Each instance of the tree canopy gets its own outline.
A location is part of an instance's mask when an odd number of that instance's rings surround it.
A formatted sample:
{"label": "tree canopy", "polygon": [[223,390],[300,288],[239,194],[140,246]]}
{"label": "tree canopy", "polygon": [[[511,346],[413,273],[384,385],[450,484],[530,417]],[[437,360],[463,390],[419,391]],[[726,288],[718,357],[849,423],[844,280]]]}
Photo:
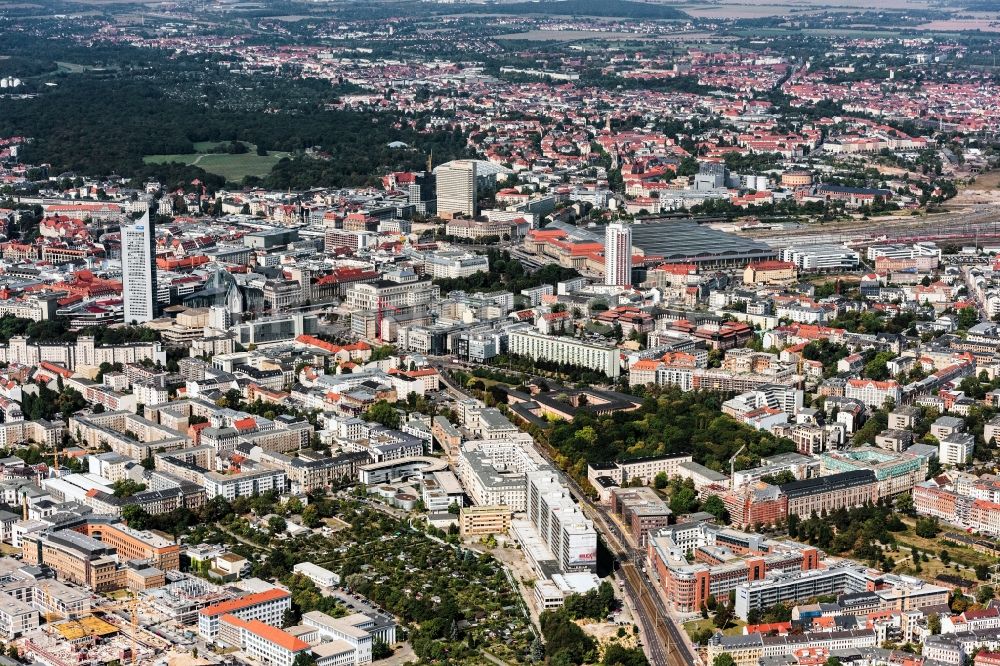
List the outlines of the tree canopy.
{"label": "tree canopy", "polygon": [[695,461],[718,471],[728,471],[731,459],[744,444],[747,448],[735,459],[736,469],[745,469],[756,465],[762,457],[796,450],[792,442],[749,427],[720,412],[725,395],[702,391],[683,392],[679,387],[664,387],[645,399],[638,410],[600,415],[580,409],[572,421],[559,421],[553,425],[547,434],[548,441],[563,458],[562,463],[576,475],[581,472],[585,475],[587,464],[648,456],[691,453]]}

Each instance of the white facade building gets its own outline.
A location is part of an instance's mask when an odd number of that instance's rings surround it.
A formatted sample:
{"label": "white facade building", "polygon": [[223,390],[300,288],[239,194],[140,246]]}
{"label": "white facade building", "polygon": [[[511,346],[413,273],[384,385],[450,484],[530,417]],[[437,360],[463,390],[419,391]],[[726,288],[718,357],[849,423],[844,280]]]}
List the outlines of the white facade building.
{"label": "white facade building", "polygon": [[153,224],[148,211],[141,219],[132,224],[121,225],[121,251],[123,275],[123,300],[124,320],[125,324],[141,324],[155,319],[156,293],[155,235]]}
{"label": "white facade building", "polygon": [[274,490],[280,493],[285,491],[287,479],[284,471],[276,468],[262,466],[260,469],[242,472],[238,474],[224,474],[217,472],[208,472],[203,475],[203,483],[207,498],[211,499],[217,496],[221,496],[229,502],[238,497],[248,497]]}
{"label": "white facade building", "polygon": [[867,406],[881,407],[887,399],[892,399],[898,406],[902,396],[901,386],[895,380],[879,381],[864,379],[850,379],[845,386],[845,397],[860,400]]}
{"label": "white facade building", "polygon": [[783,249],[781,253],[781,260],[793,262],[799,269],[807,271],[855,270],[861,262],[859,253],[846,247],[833,244],[822,245],[794,246]]}
{"label": "white facade building", "polygon": [[280,627],[284,621],[285,611],[291,607],[291,594],[277,587],[263,592],[253,593],[234,599],[205,607],[198,612],[198,632],[200,637],[210,641],[219,635],[221,618],[225,615],[231,615],[246,621],[256,620],[275,627]]}
{"label": "white facade building", "polygon": [[942,465],[964,465],[971,457],[973,453],[975,443],[975,439],[973,435],[966,433],[959,433],[955,432],[940,440],[939,445],[939,460]]}
{"label": "white facade building", "polygon": [[531,330],[520,330],[511,333],[509,337],[509,351],[514,354],[533,359],[573,365],[592,369],[603,373],[613,380],[620,375],[620,352],[616,347],[576,340],[572,338],[548,336]]}
{"label": "white facade building", "polygon": [[568,489],[563,485],[557,472],[550,470],[527,473],[527,514],[530,521],[555,558],[556,563],[562,572],[583,571],[594,571],[596,567],[597,536],[593,525],[572,499]]}
{"label": "white facade building", "polygon": [[617,223],[607,225],[605,232],[605,285],[622,286],[631,285],[632,251],[632,232],[629,226]]}
{"label": "white facade building", "polygon": [[437,209],[438,214],[463,215],[471,217],[476,216],[477,190],[477,171],[476,162],[471,160],[459,160],[451,162],[436,169]]}

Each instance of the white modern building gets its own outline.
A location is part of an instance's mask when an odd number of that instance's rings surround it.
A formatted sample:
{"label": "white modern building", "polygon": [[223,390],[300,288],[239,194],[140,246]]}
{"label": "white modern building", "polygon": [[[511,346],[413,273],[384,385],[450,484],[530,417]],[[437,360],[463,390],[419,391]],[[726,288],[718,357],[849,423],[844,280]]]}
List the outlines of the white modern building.
{"label": "white modern building", "polygon": [[939,460],[942,465],[963,465],[967,463],[973,454],[975,439],[972,434],[966,433],[955,432],[941,439],[939,443]]}
{"label": "white modern building", "polygon": [[475,506],[490,506],[507,505],[514,513],[526,511],[526,493],[525,474],[549,467],[535,451],[528,436],[527,442],[520,438],[470,441],[462,445],[457,467],[459,478]]}
{"label": "white modern building", "polygon": [[311,562],[301,562],[293,566],[293,572],[304,576],[310,579],[317,587],[332,587],[340,583],[340,576],[335,573],[330,571]]}
{"label": "white modern building", "polygon": [[610,378],[615,379],[620,375],[620,352],[615,346],[582,341],[567,337],[548,336],[532,330],[517,330],[509,335],[509,349],[510,353],[536,360],[567,364],[591,369],[602,372]]}
{"label": "white modern building", "polygon": [[799,269],[807,271],[821,271],[854,270],[860,265],[860,254],[844,246],[833,244],[818,244],[816,245],[790,246],[781,251],[781,260],[793,262]]}
{"label": "white modern building", "polygon": [[291,607],[291,593],[278,588],[273,588],[262,592],[253,593],[227,601],[208,606],[200,610],[198,616],[198,632],[200,637],[209,641],[215,640],[219,635],[221,618],[225,615],[231,615],[246,621],[259,621],[273,627],[280,627],[284,621],[285,612]]}
{"label": "white modern building", "polygon": [[311,632],[302,634],[303,639],[311,641],[322,641],[321,645],[326,645],[328,641],[336,644],[343,643],[353,649],[353,660],[348,663],[361,665],[372,663],[372,648],[376,640],[391,646],[396,640],[395,623],[386,617],[374,616],[359,612],[336,619],[318,611],[309,611],[302,616],[302,627],[314,630],[314,636]]}
{"label": "white modern building", "polygon": [[154,226],[148,211],[141,219],[131,224],[121,225],[121,257],[123,273],[123,300],[124,320],[125,324],[140,324],[153,320],[156,316],[156,285],[155,240]]}
{"label": "white modern building", "polygon": [[437,212],[441,215],[463,215],[471,217],[476,216],[477,190],[477,166],[474,160],[458,160],[443,165],[435,170],[437,194]]}
{"label": "white modern building", "polygon": [[37,609],[27,602],[8,594],[0,594],[0,637],[9,641],[39,626],[39,613]]}
{"label": "white modern building", "polygon": [[632,251],[632,232],[629,226],[619,223],[607,225],[605,232],[605,285],[622,286],[631,285]]}
{"label": "white modern building", "polygon": [[530,522],[554,557],[556,564],[562,572],[595,571],[596,565],[597,535],[592,523],[583,513],[573,500],[556,471],[527,472],[527,514]]}
{"label": "white modern building", "polygon": [[447,278],[451,279],[468,277],[479,272],[489,272],[489,261],[488,256],[474,253],[456,250],[445,250],[436,252],[427,252],[422,257],[422,269],[424,274],[434,279]]}
{"label": "white modern building", "polygon": [[310,644],[278,628],[256,620],[247,621],[233,615],[222,615],[219,638],[222,643],[237,648],[255,662],[272,666],[292,666],[300,654],[309,655],[311,651]]}
{"label": "white modern building", "polygon": [[244,471],[238,474],[223,474],[219,472],[209,471],[203,475],[203,484],[208,500],[220,495],[229,502],[239,497],[248,497],[261,494],[270,491],[285,492],[287,481],[286,474],[283,470],[269,466],[261,465],[257,469]]}

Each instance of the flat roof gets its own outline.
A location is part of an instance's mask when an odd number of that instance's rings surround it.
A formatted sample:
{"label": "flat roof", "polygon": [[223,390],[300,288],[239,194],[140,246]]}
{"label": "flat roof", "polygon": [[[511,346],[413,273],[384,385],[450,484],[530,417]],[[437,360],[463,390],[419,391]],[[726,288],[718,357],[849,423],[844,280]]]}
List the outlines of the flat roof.
{"label": "flat roof", "polygon": [[693,261],[716,257],[720,259],[747,257],[769,258],[777,255],[776,251],[765,243],[721,231],[687,220],[648,222],[631,225],[633,246],[639,248],[645,255],[660,256],[666,261],[674,262]]}

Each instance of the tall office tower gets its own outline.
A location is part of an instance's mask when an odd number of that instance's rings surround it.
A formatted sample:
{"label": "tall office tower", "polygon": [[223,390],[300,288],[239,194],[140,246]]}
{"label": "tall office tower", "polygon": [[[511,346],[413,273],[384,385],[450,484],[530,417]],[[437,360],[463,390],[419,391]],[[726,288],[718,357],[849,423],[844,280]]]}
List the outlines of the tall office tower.
{"label": "tall office tower", "polygon": [[436,170],[437,211],[439,215],[463,215],[474,217],[477,213],[476,207],[477,199],[477,182],[476,163],[471,160],[459,160],[443,165]]}
{"label": "tall office tower", "polygon": [[632,252],[632,233],[629,226],[617,223],[607,225],[605,235],[605,285],[623,286],[631,284]]}
{"label": "tall office tower", "polygon": [[155,233],[148,210],[143,217],[131,224],[123,224],[121,228],[121,255],[123,274],[124,318],[125,324],[139,324],[150,321],[156,317],[156,303],[157,295],[155,253]]}

